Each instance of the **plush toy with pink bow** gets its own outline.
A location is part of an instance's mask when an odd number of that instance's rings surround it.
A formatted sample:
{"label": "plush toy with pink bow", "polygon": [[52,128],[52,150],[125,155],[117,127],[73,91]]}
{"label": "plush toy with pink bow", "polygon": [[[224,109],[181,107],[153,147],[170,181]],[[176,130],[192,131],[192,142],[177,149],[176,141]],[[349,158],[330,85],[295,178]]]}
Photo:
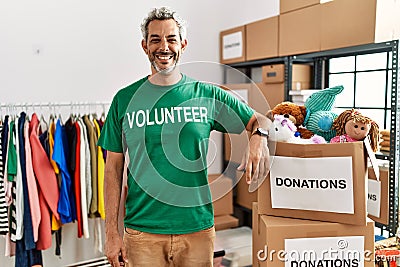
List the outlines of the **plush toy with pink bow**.
{"label": "plush toy with pink bow", "polygon": [[282,142],[294,143],[305,144],[319,144],[326,143],[326,141],[323,137],[318,135],[314,135],[309,139],[304,139],[300,138],[299,132],[297,132],[297,128],[293,122],[289,119],[281,115],[274,115],[274,120],[270,127],[269,132],[269,138],[271,141]]}

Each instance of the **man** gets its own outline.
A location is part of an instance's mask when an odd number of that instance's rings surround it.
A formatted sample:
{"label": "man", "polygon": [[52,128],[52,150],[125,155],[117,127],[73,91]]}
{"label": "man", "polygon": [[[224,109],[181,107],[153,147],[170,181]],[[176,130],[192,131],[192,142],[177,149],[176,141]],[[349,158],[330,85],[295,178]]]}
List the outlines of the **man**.
{"label": "man", "polygon": [[[151,75],[142,79],[119,91],[114,98],[99,140],[99,145],[108,150],[105,169],[106,255],[112,266],[122,266],[128,262],[129,266],[212,266],[213,246],[215,235],[211,198],[207,180],[206,157],[208,146],[208,140],[211,130],[238,133],[245,129],[253,133],[249,142],[249,148],[239,169],[246,170],[246,179],[249,184],[252,179],[265,178],[269,169],[269,153],[266,133],[261,129],[268,129],[270,121],[216,86],[191,79],[179,71],[178,62],[187,45],[184,21],[172,10],[164,7],[152,10],[142,24],[142,47],[151,64]],[[125,229],[123,241],[118,232],[118,217],[122,178],[125,159],[124,152],[128,152],[128,190],[125,205],[126,214],[124,219]]]}

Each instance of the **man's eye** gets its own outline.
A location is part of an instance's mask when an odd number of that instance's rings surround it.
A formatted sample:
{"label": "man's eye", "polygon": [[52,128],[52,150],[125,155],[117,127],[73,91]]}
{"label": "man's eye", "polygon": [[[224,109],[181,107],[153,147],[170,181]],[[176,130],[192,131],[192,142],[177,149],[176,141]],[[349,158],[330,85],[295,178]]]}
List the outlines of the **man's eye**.
{"label": "man's eye", "polygon": [[365,128],[363,127],[361,127],[361,130],[365,130]]}
{"label": "man's eye", "polygon": [[356,128],[358,128],[358,125],[353,126]]}
{"label": "man's eye", "polygon": [[160,42],[160,39],[151,39],[150,42],[152,43],[156,43]]}
{"label": "man's eye", "polygon": [[178,41],[175,39],[168,39],[168,42],[172,43],[176,43]]}

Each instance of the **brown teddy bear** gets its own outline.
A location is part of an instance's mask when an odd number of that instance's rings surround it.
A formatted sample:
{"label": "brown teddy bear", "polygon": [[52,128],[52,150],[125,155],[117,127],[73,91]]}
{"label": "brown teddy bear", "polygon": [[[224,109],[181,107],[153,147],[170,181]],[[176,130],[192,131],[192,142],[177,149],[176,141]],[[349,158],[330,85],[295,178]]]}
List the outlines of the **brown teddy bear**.
{"label": "brown teddy bear", "polygon": [[306,139],[307,139],[311,138],[314,134],[313,132],[303,127],[301,127],[304,121],[306,114],[306,108],[305,106],[301,106],[287,101],[288,102],[283,102],[277,105],[271,110],[269,110],[265,115],[273,121],[274,119],[274,115],[282,115],[291,120],[296,126],[301,138]]}

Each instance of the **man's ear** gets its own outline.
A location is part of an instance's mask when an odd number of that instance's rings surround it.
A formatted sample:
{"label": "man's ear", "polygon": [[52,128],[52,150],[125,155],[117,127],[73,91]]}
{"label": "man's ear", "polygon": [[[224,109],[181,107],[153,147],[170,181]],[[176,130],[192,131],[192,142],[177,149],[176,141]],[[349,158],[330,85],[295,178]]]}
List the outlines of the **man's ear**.
{"label": "man's ear", "polygon": [[184,39],[184,41],[183,39],[181,43],[182,49],[183,52],[186,48],[188,43],[187,40],[187,39]]}
{"label": "man's ear", "polygon": [[148,49],[147,44],[145,39],[142,39],[142,40],[141,44],[143,49],[146,54],[147,54]]}

